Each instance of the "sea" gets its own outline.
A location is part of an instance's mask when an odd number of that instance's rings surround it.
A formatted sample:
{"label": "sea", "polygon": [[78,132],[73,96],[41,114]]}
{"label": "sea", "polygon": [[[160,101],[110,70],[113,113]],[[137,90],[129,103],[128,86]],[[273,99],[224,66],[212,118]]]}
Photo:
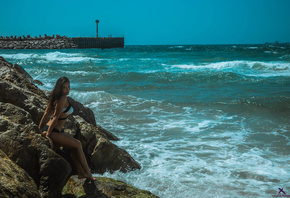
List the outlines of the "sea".
{"label": "sea", "polygon": [[290,50],[290,46],[270,45],[198,45],[128,46],[118,49],[65,49],[43,50],[0,50],[0,55],[8,61],[21,66],[34,78],[43,82],[41,89],[52,90],[57,79],[63,76],[69,77],[71,84],[71,97],[93,110],[97,124],[116,135],[121,140],[112,142],[125,150],[141,165],[142,169],[123,173],[119,171],[94,176],[108,177],[122,181],[141,189],[149,191],[162,198],[184,198],[189,197],[198,198],[268,197],[290,195]]}

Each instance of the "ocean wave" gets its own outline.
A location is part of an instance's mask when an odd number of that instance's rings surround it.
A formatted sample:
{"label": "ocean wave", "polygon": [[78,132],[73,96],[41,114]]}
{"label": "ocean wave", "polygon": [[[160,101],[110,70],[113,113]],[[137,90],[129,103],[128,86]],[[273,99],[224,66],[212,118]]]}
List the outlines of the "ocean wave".
{"label": "ocean wave", "polygon": [[62,64],[72,63],[88,61],[92,60],[92,58],[84,57],[80,54],[72,53],[52,52],[48,53],[47,53],[40,57],[44,60],[45,63],[50,62],[56,62]]}
{"label": "ocean wave", "polygon": [[21,60],[32,59],[36,59],[40,56],[38,54],[32,53],[27,54],[25,53],[18,53],[14,54],[0,54],[0,56],[4,57],[4,58],[9,60],[13,60],[14,63],[14,60],[18,60],[16,61]]}
{"label": "ocean wave", "polygon": [[290,55],[288,54],[286,55],[282,55],[284,56],[279,57],[279,59],[284,60],[282,59],[290,60]]}
{"label": "ocean wave", "polygon": [[259,49],[259,47],[247,47],[247,49],[253,49],[251,50]]}
{"label": "ocean wave", "polygon": [[229,71],[245,75],[259,76],[263,77],[278,76],[289,76],[290,74],[290,63],[275,61],[277,62],[271,62],[251,61],[226,61],[222,62],[211,63],[195,64],[181,64],[169,66],[167,66],[173,70],[171,71],[177,71],[181,72],[190,71],[203,71],[207,70],[216,71]]}
{"label": "ocean wave", "polygon": [[45,64],[49,63],[58,64],[66,64],[79,63],[83,63],[92,62],[97,63],[105,60],[105,59],[93,57],[88,57],[84,54],[80,53],[68,53],[56,51],[55,52],[41,53],[31,53],[5,54],[0,54],[0,56],[4,56],[3,57],[8,59],[20,61],[19,64],[34,63]]}
{"label": "ocean wave", "polygon": [[[236,196],[238,191],[243,194],[250,194],[253,190],[256,183],[265,182],[272,185],[278,182],[286,183],[289,176],[288,172],[283,167],[277,166],[276,162],[285,158],[278,157],[270,149],[249,148],[244,144],[250,134],[238,130],[243,129],[243,124],[235,131],[225,130],[219,134],[216,130],[211,132],[212,128],[199,128],[199,134],[188,136],[178,133],[174,133],[172,124],[163,129],[161,123],[155,134],[152,132],[143,136],[144,131],[138,128],[130,129],[140,131],[136,138],[127,141],[126,138],[116,143],[120,147],[126,149],[138,161],[142,162],[144,168],[136,173],[132,173],[126,174],[118,172],[109,175],[110,177],[124,181],[135,180],[139,188],[147,189],[162,197],[170,197],[183,196],[190,192],[190,197],[196,197],[206,189],[208,197],[223,197],[226,189],[231,188],[231,184],[235,184],[235,190],[225,193],[228,195]],[[261,190],[261,195],[267,195],[267,186]],[[201,126],[207,126],[211,123],[201,123]],[[181,178],[176,181],[176,174]],[[171,188],[167,188],[168,185],[177,187]],[[280,173],[284,175],[276,179]],[[160,135],[159,131],[166,131]],[[249,184],[245,189],[245,182]],[[182,125],[182,123],[174,126],[175,127]],[[216,138],[211,136],[216,134]],[[155,129],[147,128],[154,131]],[[109,172],[104,175],[108,176]]]}
{"label": "ocean wave", "polygon": [[266,96],[268,97],[258,96],[253,96],[249,98],[238,98],[231,100],[220,102],[214,103],[211,105],[218,105],[218,108],[222,108],[229,109],[234,112],[239,113],[247,111],[258,116],[265,114],[272,115],[276,115],[277,117],[284,116],[289,116],[290,114],[290,97],[280,96],[273,97]]}
{"label": "ocean wave", "polygon": [[181,45],[179,46],[170,46],[169,49],[180,49],[186,47]]}
{"label": "ocean wave", "polygon": [[242,75],[231,72],[216,71],[212,71],[208,71],[186,72],[179,73],[165,72],[150,72],[146,73],[132,72],[125,73],[113,72],[109,74],[106,73],[100,74],[98,81],[99,80],[105,83],[110,81],[119,82],[118,86],[121,85],[130,85],[131,87],[142,88],[149,87],[153,88],[157,86],[157,88],[166,88],[166,87],[170,88],[181,85],[179,83],[186,84],[189,86],[199,82],[216,82],[214,83],[221,82],[225,83],[230,82],[250,82],[253,80],[250,78],[246,78]]}

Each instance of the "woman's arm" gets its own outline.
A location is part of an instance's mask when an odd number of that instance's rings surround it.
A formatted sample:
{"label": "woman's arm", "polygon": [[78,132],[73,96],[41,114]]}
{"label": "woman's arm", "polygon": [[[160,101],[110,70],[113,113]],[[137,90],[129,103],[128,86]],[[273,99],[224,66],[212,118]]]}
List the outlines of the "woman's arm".
{"label": "woman's arm", "polygon": [[56,125],[58,121],[58,119],[59,117],[62,112],[62,110],[65,106],[67,101],[67,98],[64,96],[63,95],[57,103],[56,106],[54,113],[52,117],[52,121],[47,131],[47,135],[45,136],[50,137],[53,127],[54,129]]}
{"label": "woman's arm", "polygon": [[51,110],[50,106],[48,105],[44,113],[44,115],[43,115],[41,120],[39,124],[39,127],[38,127],[40,131],[41,131],[41,130],[47,122],[48,119],[51,111],[48,110]]}

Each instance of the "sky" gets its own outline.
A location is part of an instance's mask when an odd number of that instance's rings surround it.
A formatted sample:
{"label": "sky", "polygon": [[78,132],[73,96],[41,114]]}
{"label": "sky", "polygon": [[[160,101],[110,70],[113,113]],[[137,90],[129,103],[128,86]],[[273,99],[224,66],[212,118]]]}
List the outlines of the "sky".
{"label": "sky", "polygon": [[125,36],[125,45],[180,45],[203,44],[262,44],[266,42],[290,42],[290,0],[101,0],[83,0],[79,1],[71,0],[52,0],[48,1],[30,0],[0,0],[0,36],[8,36],[15,35],[19,36],[26,35],[37,36],[46,34],[51,35],[56,34],[71,37],[96,37],[96,25],[95,20],[99,19],[99,36],[103,37],[112,36]]}

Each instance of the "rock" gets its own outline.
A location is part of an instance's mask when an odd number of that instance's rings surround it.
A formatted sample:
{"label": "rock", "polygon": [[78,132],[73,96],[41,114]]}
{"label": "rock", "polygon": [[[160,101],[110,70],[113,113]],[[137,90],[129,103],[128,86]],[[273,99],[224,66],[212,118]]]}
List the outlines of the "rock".
{"label": "rock", "polygon": [[82,180],[78,180],[75,176],[72,176],[68,181],[66,185],[63,189],[62,194],[65,195],[69,194],[73,194],[77,197],[86,198],[92,197],[101,198],[109,198],[113,197],[118,198],[120,197],[125,198],[139,197],[146,198],[157,198],[159,197],[153,194],[149,191],[141,190],[137,188],[127,184],[123,182],[108,178],[101,177],[97,177],[95,183]]}
{"label": "rock", "polygon": [[[20,37],[13,37],[15,36],[7,37],[4,42],[0,42],[0,49],[60,49],[73,48],[77,48],[77,45],[75,45],[71,38],[69,38],[65,36],[61,36],[57,35],[49,36],[45,35],[44,37],[41,37],[41,35],[33,37],[29,36],[28,34],[26,38],[23,34],[23,39]],[[43,41],[47,41],[44,44]]]}
{"label": "rock", "polygon": [[97,143],[93,150],[93,151],[90,158],[91,165],[93,170],[94,170],[98,173],[103,173],[107,171],[111,172],[111,173],[118,170],[125,173],[126,172],[141,168],[140,164],[133,159],[126,151],[118,147],[107,139],[100,136],[96,135],[97,139]]}
{"label": "rock", "polygon": [[100,134],[104,134],[106,138],[109,138],[107,139],[117,141],[120,139],[114,135],[110,132],[98,125],[96,125],[96,127],[98,130]]}
{"label": "rock", "polygon": [[33,179],[21,168],[8,158],[6,154],[1,150],[0,151],[0,194],[2,198],[19,197],[39,198],[40,196],[37,186]]}
{"label": "rock", "polygon": [[83,148],[86,154],[88,154],[88,162],[90,165],[91,169],[94,173],[98,173],[102,174],[107,171],[113,172],[118,170],[122,172],[125,172],[137,169],[141,169],[140,164],[133,159],[126,151],[118,147],[107,139],[107,134],[102,133],[99,129],[88,123],[80,117],[75,117],[75,123],[79,124],[79,129],[74,136],[82,142]]}
{"label": "rock", "polygon": [[0,97],[0,101],[6,103],[10,103],[19,107],[20,107],[30,113],[35,124],[39,123],[44,112],[45,107],[47,101],[43,98],[36,94],[28,91],[12,84],[4,80],[0,79],[0,90],[1,88]]}
{"label": "rock", "polygon": [[3,57],[0,57],[0,75],[1,79],[5,80],[14,84],[23,89],[27,90],[36,94],[42,97],[46,97],[45,96],[44,92],[40,90],[37,86],[36,86],[30,81],[33,81],[32,77],[20,66],[16,64],[15,63],[14,67],[12,63],[8,63]]}
{"label": "rock", "polygon": [[26,72],[23,68],[18,65],[14,65],[14,66],[10,63],[6,62],[4,58],[0,56],[0,72],[1,70],[0,77],[1,77],[0,82],[0,86],[1,90],[0,95],[0,102],[10,103],[15,105],[29,112],[32,116],[34,122],[39,123],[44,111],[45,107],[47,103],[47,98],[44,92],[42,91],[26,78],[32,79],[32,77],[28,74]]}
{"label": "rock", "polygon": [[0,117],[2,118],[0,124],[0,149],[5,152],[8,157],[27,172],[33,179],[39,188],[40,193],[44,197],[58,197],[64,185],[65,185],[67,179],[71,172],[71,168],[69,163],[51,149],[49,147],[49,142],[38,133],[38,127],[34,123],[30,114],[24,110],[9,103],[0,103]]}
{"label": "rock", "polygon": [[83,106],[82,104],[76,101],[70,97],[68,97],[69,102],[71,103],[74,109],[74,113],[72,114],[77,115],[79,115],[85,120],[89,123],[95,126],[96,126],[96,123],[94,114],[92,110]]}
{"label": "rock", "polygon": [[44,84],[40,81],[38,80],[35,80],[31,81],[35,84],[42,85]]}
{"label": "rock", "polygon": [[17,71],[20,73],[31,82],[33,81],[33,79],[20,65],[16,64],[13,65],[13,66],[16,70]]}
{"label": "rock", "polygon": [[71,103],[74,109],[74,111],[73,115],[78,115],[84,119],[87,122],[91,124],[96,127],[98,128],[97,133],[99,133],[103,135],[109,139],[110,140],[118,140],[120,139],[108,131],[104,129],[100,126],[97,125],[95,120],[95,116],[92,110],[88,108],[84,107],[84,105],[76,101],[70,97],[68,97],[69,102]]}

